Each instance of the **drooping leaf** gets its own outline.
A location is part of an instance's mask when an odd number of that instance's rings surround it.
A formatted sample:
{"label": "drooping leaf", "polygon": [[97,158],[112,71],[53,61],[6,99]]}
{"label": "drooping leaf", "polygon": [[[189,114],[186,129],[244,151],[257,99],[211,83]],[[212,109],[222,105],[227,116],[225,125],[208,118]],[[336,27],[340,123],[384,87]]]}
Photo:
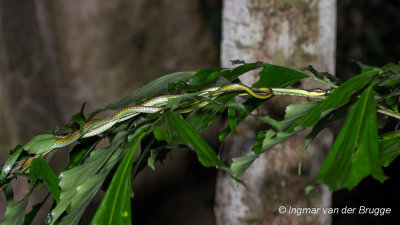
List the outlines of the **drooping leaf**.
{"label": "drooping leaf", "polygon": [[327,113],[331,110],[342,106],[349,102],[352,95],[364,87],[372,81],[381,71],[381,70],[373,68],[375,69],[351,78],[344,83],[338,88],[329,96],[306,114],[303,116],[292,125],[290,129],[291,130],[298,126],[307,127],[313,126],[321,117],[322,113]]}
{"label": "drooping leaf", "polygon": [[235,79],[241,75],[252,70],[262,67],[263,63],[259,62],[251,63],[247,63],[241,62],[242,65],[236,67],[232,69],[226,68],[220,68],[202,69],[197,72],[190,81],[190,84],[194,86],[197,85],[212,81],[219,77],[223,77],[227,79],[229,81],[233,81],[231,80]]}
{"label": "drooping leaf", "polygon": [[264,63],[263,65],[263,69],[259,74],[261,79],[252,86],[256,87],[286,87],[305,78],[309,77],[308,75],[292,69],[280,66]]}
{"label": "drooping leaf", "polygon": [[86,118],[84,114],[84,110],[86,103],[83,103],[81,107],[80,112],[76,114],[71,117],[70,122],[75,122],[79,124],[81,128],[86,121]]}
{"label": "drooping leaf", "polygon": [[389,88],[397,86],[400,84],[400,74],[397,74],[393,75],[389,77],[382,82],[377,85],[379,86],[383,86],[381,87]]}
{"label": "drooping leaf", "polygon": [[62,218],[59,225],[74,225],[78,223],[83,213],[103,183],[110,172],[125,154],[128,150],[126,141],[134,138],[143,132],[149,130],[149,124],[144,124],[141,126],[136,128],[133,134],[130,135],[126,130],[121,131],[113,138],[110,147],[99,149],[92,152],[86,162],[70,170],[61,173],[60,185],[61,189],[60,201],[51,213],[53,219],[51,224],[55,224],[63,212],[71,205],[71,209],[68,215]]}
{"label": "drooping leaf", "polygon": [[148,159],[148,166],[154,170],[155,170],[155,163],[159,155],[159,152],[162,150],[160,149],[151,149],[149,158]]}
{"label": "drooping leaf", "polygon": [[[249,114],[249,112],[251,112],[258,107],[267,100],[263,99],[259,99],[251,97],[249,97],[246,102],[242,104],[244,107],[239,114],[236,119],[236,124],[238,124],[246,118]],[[228,135],[231,131],[229,126],[227,126],[219,135],[219,140],[222,142]]]}
{"label": "drooping leaf", "polygon": [[83,140],[79,144],[75,145],[70,153],[70,158],[68,166],[62,171],[64,171],[69,170],[80,164],[84,159],[86,155],[96,144],[99,140],[99,138],[98,137],[95,137],[91,138],[87,138]]}
{"label": "drooping leaf", "polygon": [[305,139],[305,143],[301,152],[298,169],[298,174],[301,175],[301,167],[303,155],[314,138],[322,131],[333,124],[333,123],[346,116],[349,110],[350,105],[345,106],[333,111],[320,120],[312,129],[312,131],[307,135]]}
{"label": "drooping leaf", "polygon": [[[201,132],[208,128],[210,124],[214,122],[225,109],[224,105],[209,104],[204,107],[198,110],[194,114],[190,115],[191,116],[187,118],[187,122],[198,132]],[[215,101],[221,103],[225,103],[230,101],[234,98],[234,94],[232,92],[231,94],[227,94],[222,96],[218,96]]]}
{"label": "drooping leaf", "polygon": [[293,135],[302,130],[301,128],[296,129],[292,131],[287,131],[286,128],[296,121],[300,117],[305,114],[318,104],[318,102],[301,102],[303,103],[289,105],[285,111],[285,118],[281,121],[277,121],[273,120],[267,116],[259,117],[258,118],[274,127],[277,131],[270,130],[266,131],[262,131],[258,133],[258,137],[252,149],[253,153],[261,153],[267,150],[277,144],[282,142]]}
{"label": "drooping leaf", "polygon": [[52,211],[51,214],[52,220],[51,224],[54,224],[65,210],[71,205],[71,211],[68,216],[64,217],[62,223],[70,225],[78,223],[81,216],[85,209],[99,189],[108,173],[118,161],[125,149],[121,148],[129,132],[126,131],[121,131],[116,136],[109,147],[95,150],[91,153],[87,161],[84,163],[60,174],[61,179],[59,184],[61,188],[60,201]]}
{"label": "drooping leaf", "polygon": [[105,195],[92,220],[91,224],[96,225],[130,224],[131,224],[131,203],[130,198],[132,171],[134,159],[135,152],[139,145],[144,134],[144,133],[130,142],[129,146],[130,150],[128,152],[125,156],[114,175],[112,180]]}
{"label": "drooping leaf", "polygon": [[0,176],[0,183],[4,180],[11,170],[15,163],[16,162],[23,151],[22,145],[21,147],[19,144],[11,154],[3,166]]}
{"label": "drooping leaf", "polygon": [[268,150],[277,144],[278,144],[302,130],[303,129],[296,129],[292,131],[281,131],[277,132],[270,130],[267,131],[263,140],[262,141],[262,146],[261,150],[252,149],[254,150],[251,150],[255,153],[260,153],[264,152]]}
{"label": "drooping leaf", "polygon": [[1,225],[20,225],[24,223],[24,216],[29,199],[32,193],[33,189],[37,187],[36,183],[35,185],[28,190],[23,199],[16,203],[12,203],[12,201],[9,201],[9,204],[6,210],[5,217],[3,221],[1,221]]}
{"label": "drooping leaf", "polygon": [[360,68],[362,73],[367,72],[374,69],[374,67],[372,66],[367,65],[362,63],[363,62],[357,61],[356,62],[357,64]]}
{"label": "drooping leaf", "polygon": [[[214,166],[226,169],[226,166],[220,161],[215,152],[204,140],[190,124],[177,114],[171,111],[165,113],[163,120],[162,119],[157,125],[157,131],[159,134],[156,134],[156,138],[160,140],[165,140],[170,143],[181,143],[187,145],[196,151],[198,158],[202,165],[206,167],[210,167]],[[161,132],[165,134],[160,134]]]}
{"label": "drooping leaf", "polygon": [[34,137],[26,144],[22,148],[33,154],[41,154],[45,153],[51,148],[53,144],[57,139],[54,135],[48,134],[42,134]]}
{"label": "drooping leaf", "polygon": [[31,211],[25,215],[24,220],[24,225],[28,225],[32,224],[32,222],[36,216],[39,211],[45,203],[48,198],[49,195],[47,195],[42,201],[33,206]]}
{"label": "drooping leaf", "polygon": [[379,141],[380,161],[380,165],[385,166],[385,167],[390,165],[394,159],[398,157],[400,154],[400,135],[394,135],[396,136],[385,138]]}
{"label": "drooping leaf", "polygon": [[236,135],[236,125],[237,127],[236,120],[236,112],[234,108],[228,108],[228,122],[230,129],[232,132],[232,133]]}
{"label": "drooping leaf", "polygon": [[386,179],[380,166],[379,160],[378,137],[375,102],[373,98],[374,94],[372,86],[369,86],[362,94],[351,110],[349,115],[345,123],[333,145],[331,150],[325,160],[318,175],[317,180],[322,181],[333,191],[343,188],[351,189],[361,181],[365,177],[370,175],[382,182]]}
{"label": "drooping leaf", "polygon": [[231,167],[232,173],[234,176],[240,179],[243,174],[251,165],[257,157],[259,157],[258,153],[253,155],[245,156],[241,157],[233,158]]}
{"label": "drooping leaf", "polygon": [[242,65],[236,67],[232,69],[224,74],[223,75],[227,80],[231,81],[235,79],[241,75],[253,70],[260,68],[264,65],[263,64],[262,62],[257,62],[253,63],[246,63]]}
{"label": "drooping leaf", "polygon": [[384,98],[387,105],[395,112],[399,112],[398,105],[399,107],[399,98],[398,96],[388,95],[389,96],[385,96],[385,98]]}
{"label": "drooping leaf", "polygon": [[32,177],[42,179],[47,187],[54,197],[55,201],[59,203],[60,197],[60,190],[58,186],[59,180],[58,178],[47,163],[42,157],[41,157],[34,159],[31,164],[29,171],[29,175]]}
{"label": "drooping leaf", "polygon": [[190,79],[196,72],[178,72],[176,73],[168,74],[156,79],[153,81],[136,90],[129,95],[111,103],[104,108],[104,110],[108,109],[112,109],[116,110],[127,106],[130,104],[143,99],[152,95],[158,92],[163,89],[165,89],[168,87],[168,83],[173,83],[181,81],[186,81]]}
{"label": "drooping leaf", "polygon": [[308,71],[315,75],[318,78],[322,80],[324,80],[324,78],[327,78],[329,81],[337,83],[340,82],[340,79],[329,73],[325,72],[318,72],[313,66],[309,65],[306,67],[301,68],[301,71]]}
{"label": "drooping leaf", "polygon": [[276,121],[272,119],[267,116],[257,117],[258,118],[274,127],[278,131],[270,130],[258,132],[258,136],[252,148],[252,152],[258,155],[268,150],[274,146],[284,141],[288,138],[294,135],[302,130],[302,128],[297,128],[293,130],[287,131],[286,128],[296,121],[300,117],[305,114],[318,104],[318,102],[301,102],[303,103],[289,105],[285,111],[285,118],[281,121]]}
{"label": "drooping leaf", "polygon": [[213,67],[215,68],[203,69],[199,69],[193,76],[189,81],[189,83],[193,86],[199,85],[208,81],[210,81],[216,78],[219,74],[219,72],[223,69],[221,68]]}

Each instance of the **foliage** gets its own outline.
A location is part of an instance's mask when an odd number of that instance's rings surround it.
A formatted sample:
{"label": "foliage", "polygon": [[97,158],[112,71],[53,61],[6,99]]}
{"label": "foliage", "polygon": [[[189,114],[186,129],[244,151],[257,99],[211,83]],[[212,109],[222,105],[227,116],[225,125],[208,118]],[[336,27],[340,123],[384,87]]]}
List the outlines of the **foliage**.
{"label": "foliage", "polygon": [[[249,63],[234,61],[236,68],[220,68],[202,69],[196,72],[183,72],[166,75],[133,92],[128,96],[109,104],[103,109],[84,116],[83,110],[72,117],[70,123],[60,129],[76,130],[77,123],[80,127],[98,113],[104,110],[124,108],[131,104],[141,103],[167,89],[172,93],[190,93],[207,88],[238,82],[238,76],[250,71],[259,69],[260,80],[253,87],[280,87],[294,86],[298,87],[301,79],[311,79],[332,87],[323,101],[306,101],[288,106],[284,119],[279,121],[267,116],[250,114],[267,100],[249,97],[240,103],[235,101],[236,93],[226,94],[213,99],[207,99],[210,104],[197,110],[193,113],[179,114],[173,110],[186,103],[181,99],[170,101],[162,112],[140,115],[134,118],[117,124],[100,136],[89,138],[81,138],[70,153],[70,163],[57,177],[46,162],[51,159],[52,154],[45,154],[56,138],[53,134],[45,134],[34,137],[24,146],[19,145],[12,151],[0,174],[1,184],[9,204],[3,224],[30,224],[47,197],[23,217],[30,195],[35,188],[45,185],[55,200],[46,222],[48,224],[78,224],[85,209],[99,190],[104,189],[106,193],[93,219],[91,224],[131,224],[131,215],[130,200],[133,196],[131,183],[137,173],[147,165],[154,169],[154,164],[162,161],[169,152],[179,147],[186,146],[194,150],[202,166],[223,169],[240,182],[240,177],[256,158],[275,145],[308,127],[313,128],[305,140],[304,151],[318,133],[344,118],[345,122],[322,166],[316,182],[324,182],[333,191],[345,188],[352,189],[364,178],[370,175],[382,182],[387,178],[383,173],[382,166],[388,166],[400,153],[400,131],[395,127],[388,133],[377,123],[389,123],[400,118],[398,106],[400,101],[400,64],[388,64],[381,68],[362,65],[362,73],[343,82],[327,73],[320,73],[310,66],[302,68],[312,73],[313,77],[291,69],[261,62]],[[246,116],[252,116],[269,126],[268,130],[260,131],[252,149],[253,154],[234,158],[230,166],[225,164],[219,159],[218,155],[199,134],[224,113],[227,113],[228,125],[220,134],[220,140],[224,141],[227,134],[236,134],[236,127]],[[13,204],[13,195],[10,181],[18,175],[27,176],[32,184],[24,199]],[[12,167],[16,168],[32,153],[42,155],[33,160],[28,173],[12,173]],[[108,147],[96,149],[98,143],[105,138],[110,142]],[[192,94],[186,96],[190,100],[197,97]]]}

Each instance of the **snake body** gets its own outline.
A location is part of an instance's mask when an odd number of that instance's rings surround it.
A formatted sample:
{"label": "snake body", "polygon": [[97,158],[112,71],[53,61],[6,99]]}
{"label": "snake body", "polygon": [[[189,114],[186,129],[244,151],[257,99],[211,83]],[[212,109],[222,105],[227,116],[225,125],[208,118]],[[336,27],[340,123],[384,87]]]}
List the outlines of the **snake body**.
{"label": "snake body", "polygon": [[[130,119],[142,113],[154,113],[161,112],[167,104],[169,100],[180,98],[184,94],[178,94],[174,95],[165,95],[156,97],[149,100],[140,105],[132,106],[124,108],[111,117],[103,120],[92,120],[84,124],[81,129],[59,137],[44,155],[49,153],[58,148],[64,147],[73,143],[81,138],[91,137],[105,132],[116,124]],[[325,91],[318,89],[308,91],[306,90],[275,88],[251,88],[242,84],[230,84],[220,87],[214,87],[201,90],[195,94],[200,97],[215,99],[218,96],[226,93],[237,92],[238,95],[250,95],[256,98],[263,99],[269,98],[275,94],[298,95],[308,97],[321,96],[325,95]],[[174,111],[180,113],[186,113],[205,106],[210,102],[206,100],[200,100],[178,107]],[[23,173],[27,172],[31,164],[32,160],[40,156],[35,154],[35,155],[28,157],[19,167],[18,172]]]}

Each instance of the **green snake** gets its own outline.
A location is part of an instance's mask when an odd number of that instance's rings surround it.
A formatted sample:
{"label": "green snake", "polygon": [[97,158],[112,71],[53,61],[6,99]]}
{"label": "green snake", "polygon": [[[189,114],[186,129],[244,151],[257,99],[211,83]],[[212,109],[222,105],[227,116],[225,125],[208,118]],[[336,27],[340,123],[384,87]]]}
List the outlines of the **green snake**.
{"label": "green snake", "polygon": [[[146,113],[147,114],[161,112],[170,100],[183,97],[183,94],[177,94],[175,95],[164,95],[153,98],[139,105],[123,108],[114,115],[106,119],[98,120],[92,120],[84,124],[81,129],[75,131],[63,136],[58,136],[58,138],[49,149],[48,151],[41,155],[46,155],[54,150],[71,144],[81,138],[85,138],[95,136],[108,130],[116,124],[130,119],[140,114]],[[244,95],[250,95],[256,98],[263,99],[271,98],[274,94],[283,95],[293,95],[305,97],[319,97],[323,98],[326,93],[324,90],[318,89],[307,90],[278,88],[251,88],[242,84],[229,84],[224,86],[208,88],[197,92],[196,95],[201,97],[214,99],[218,96],[226,93],[237,92],[239,96]],[[200,100],[192,103],[181,106],[175,109],[174,111],[180,113],[186,113],[205,106],[210,102],[206,100]],[[17,172],[24,173],[28,171],[33,159],[34,159],[40,156],[37,154],[29,157],[17,166]]]}

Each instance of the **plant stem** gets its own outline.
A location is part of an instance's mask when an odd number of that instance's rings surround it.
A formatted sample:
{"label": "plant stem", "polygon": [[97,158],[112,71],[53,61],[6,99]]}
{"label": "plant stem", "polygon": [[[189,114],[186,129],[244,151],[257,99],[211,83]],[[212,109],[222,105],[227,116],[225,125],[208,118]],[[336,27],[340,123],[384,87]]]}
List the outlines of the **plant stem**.
{"label": "plant stem", "polygon": [[385,106],[378,105],[379,110],[378,108],[377,112],[385,115],[390,116],[399,120],[400,120],[400,113],[395,112],[384,107]]}

